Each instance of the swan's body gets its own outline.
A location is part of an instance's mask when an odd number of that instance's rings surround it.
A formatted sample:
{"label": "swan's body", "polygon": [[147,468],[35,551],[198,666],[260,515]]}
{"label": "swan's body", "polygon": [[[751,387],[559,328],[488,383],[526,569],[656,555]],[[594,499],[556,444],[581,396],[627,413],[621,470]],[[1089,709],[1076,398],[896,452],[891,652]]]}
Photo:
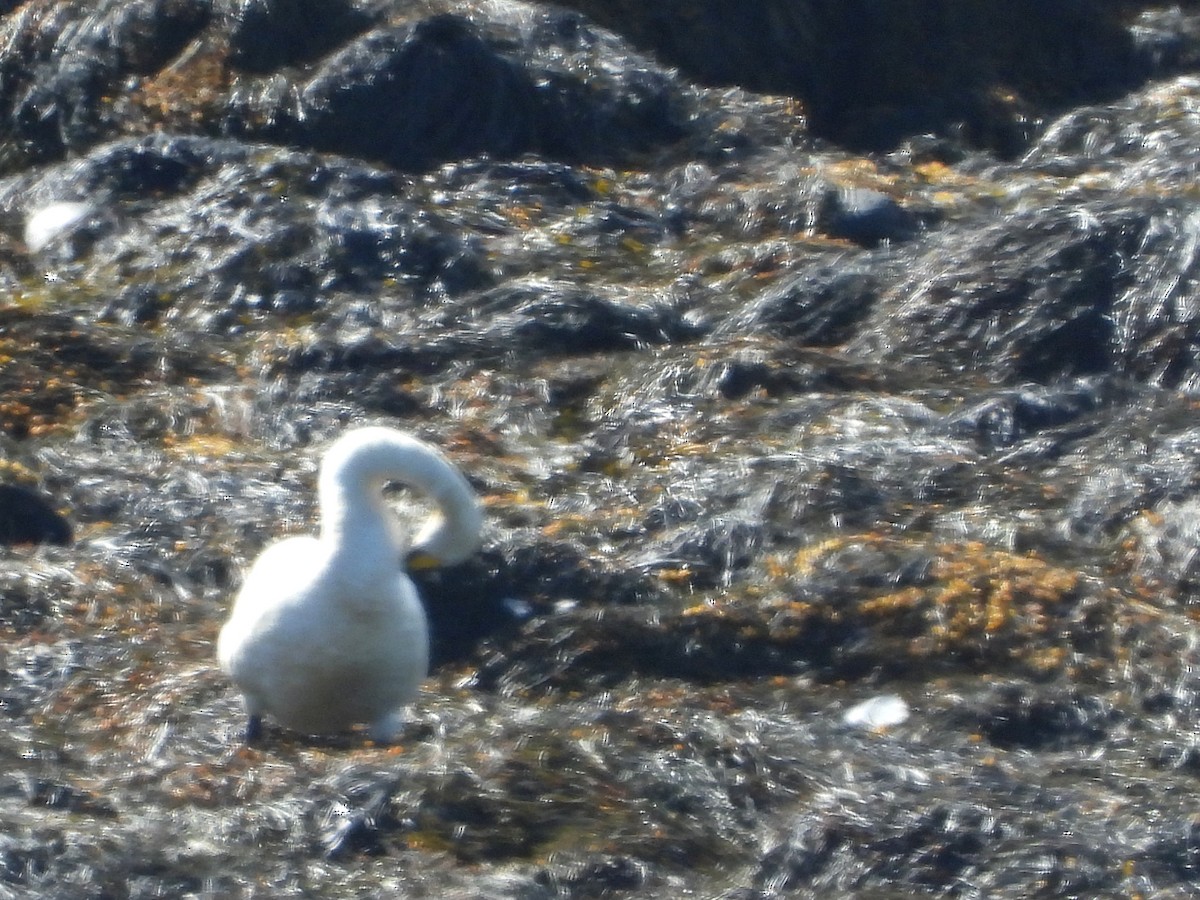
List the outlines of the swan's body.
{"label": "swan's body", "polygon": [[[458,562],[477,549],[482,518],[479,505],[466,479],[434,448],[391,428],[370,427],[353,430],[336,441],[323,458],[319,480],[320,536],[291,537],[268,547],[251,567],[217,643],[220,665],[243,693],[249,718],[248,737],[255,737],[264,712],[289,728],[308,733],[338,731],[357,723],[367,723],[375,739],[391,740],[401,724],[400,709],[414,699],[428,668],[429,638],[425,614],[414,586],[403,570],[404,558],[443,564]],[[409,548],[384,502],[381,490],[387,481],[402,482],[428,497],[438,508]]]}

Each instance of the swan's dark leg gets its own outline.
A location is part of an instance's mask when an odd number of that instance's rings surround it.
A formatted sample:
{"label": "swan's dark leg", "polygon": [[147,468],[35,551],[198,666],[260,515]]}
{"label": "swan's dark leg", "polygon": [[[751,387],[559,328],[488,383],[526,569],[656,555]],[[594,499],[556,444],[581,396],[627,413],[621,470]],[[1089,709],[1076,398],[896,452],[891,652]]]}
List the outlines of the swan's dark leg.
{"label": "swan's dark leg", "polygon": [[248,718],[244,734],[244,743],[251,744],[258,742],[263,737],[262,716],[259,714],[250,714]]}

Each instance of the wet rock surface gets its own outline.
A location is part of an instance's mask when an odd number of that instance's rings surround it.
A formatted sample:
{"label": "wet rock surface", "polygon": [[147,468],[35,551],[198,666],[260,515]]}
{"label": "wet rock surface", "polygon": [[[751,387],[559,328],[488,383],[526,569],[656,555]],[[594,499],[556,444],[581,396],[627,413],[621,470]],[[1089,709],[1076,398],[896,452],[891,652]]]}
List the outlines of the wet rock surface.
{"label": "wet rock surface", "polygon": [[[996,20],[910,3],[847,34],[853,4],[767,4],[732,28],[732,5],[393,2],[32,0],[0,6],[0,657],[0,897],[473,897],[1190,896],[1195,888],[1199,441],[1196,165],[1200,17],[1190,3],[1165,12],[1131,3],[1016,5]],[[399,741],[377,747],[362,733],[305,737],[268,725],[261,745],[242,747],[239,698],[214,665],[214,640],[248,561],[272,538],[314,530],[319,451],[345,426],[388,422],[436,443],[462,468],[487,505],[484,549],[459,567],[414,574],[432,620],[435,667]],[[758,18],[795,37],[786,56],[754,43]],[[883,725],[846,712],[875,697],[906,713]],[[389,495],[405,522],[423,514],[412,495]]]}

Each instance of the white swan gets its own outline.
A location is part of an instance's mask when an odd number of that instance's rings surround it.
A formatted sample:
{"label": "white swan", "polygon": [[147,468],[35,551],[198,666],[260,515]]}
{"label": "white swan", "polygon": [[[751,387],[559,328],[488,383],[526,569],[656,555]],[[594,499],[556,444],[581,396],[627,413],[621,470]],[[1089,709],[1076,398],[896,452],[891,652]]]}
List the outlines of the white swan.
{"label": "white swan", "polygon": [[482,517],[480,506],[466,479],[439,451],[408,435],[387,427],[365,427],[348,432],[331,446],[322,460],[318,488],[320,535],[287,538],[267,548],[252,566],[218,639],[218,662],[243,694],[248,718],[247,741],[258,738],[263,714],[269,714],[285,726],[308,734],[342,730],[356,723],[368,723],[373,739],[391,741],[400,729],[402,707],[413,700],[429,666],[428,623],[414,585],[402,569],[407,545],[381,494],[386,481],[400,481],[428,497],[438,510],[420,530],[407,557],[410,566],[456,563],[478,548]]}

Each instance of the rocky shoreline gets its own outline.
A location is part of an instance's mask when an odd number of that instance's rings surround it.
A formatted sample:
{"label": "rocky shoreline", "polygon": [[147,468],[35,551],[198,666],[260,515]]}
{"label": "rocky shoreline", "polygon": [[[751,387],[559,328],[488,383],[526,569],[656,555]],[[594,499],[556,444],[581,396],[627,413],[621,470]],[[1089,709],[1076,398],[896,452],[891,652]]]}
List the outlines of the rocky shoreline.
{"label": "rocky shoreline", "polygon": [[[1199,500],[1200,217],[1194,210],[1200,118],[1200,9],[1129,3],[901,3],[880,19],[849,3],[637,4],[309,0],[29,0],[0,6],[0,716],[0,897],[569,897],[1190,896],[1194,893]],[[482,552],[455,568],[415,574],[434,626],[435,668],[399,742],[378,747],[360,732],[315,738],[270,727],[261,746],[243,747],[238,696],[214,665],[214,641],[246,565],[270,539],[312,530],[319,451],[348,425],[398,426],[436,444],[466,473],[488,512]],[[409,522],[422,513],[416,498],[397,492],[393,504]]]}

